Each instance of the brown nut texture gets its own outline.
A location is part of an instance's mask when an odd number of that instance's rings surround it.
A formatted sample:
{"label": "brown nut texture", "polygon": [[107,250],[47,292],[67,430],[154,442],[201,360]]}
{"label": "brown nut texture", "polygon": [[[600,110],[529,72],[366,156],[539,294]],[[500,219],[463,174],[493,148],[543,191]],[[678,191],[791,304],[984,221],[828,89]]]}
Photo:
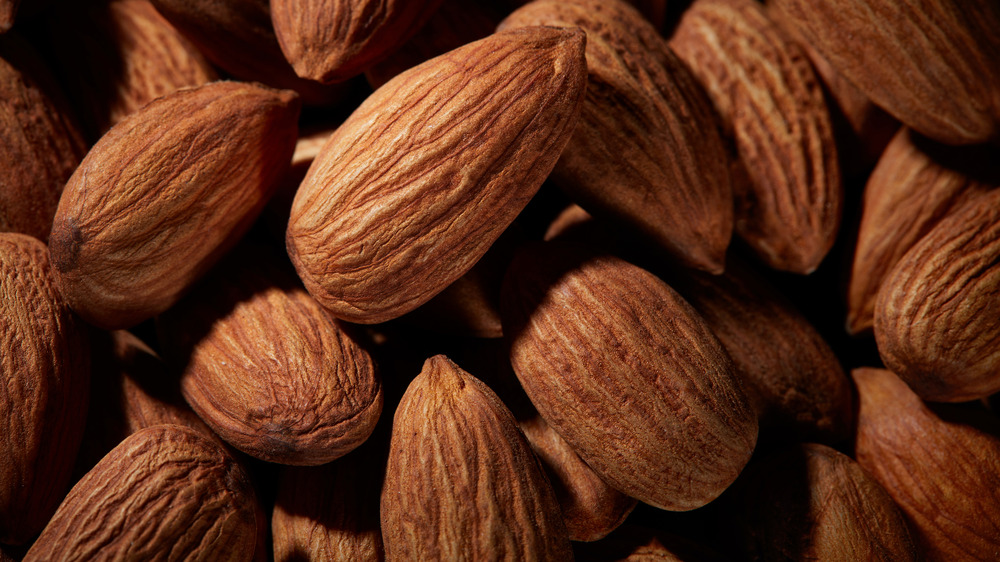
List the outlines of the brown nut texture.
{"label": "brown nut texture", "polygon": [[59,203],[49,245],[60,288],[75,311],[92,324],[109,329],[130,327],[166,310],[238,240],[261,211],[289,164],[295,143],[299,105],[295,92],[274,90],[258,85],[230,82],[216,82],[197,88],[179,91],[156,100],[118,123],[95,145],[69,181]]}
{"label": "brown nut texture", "polygon": [[659,508],[681,511],[697,508],[718,497],[736,478],[754,450],[758,423],[726,352],[699,314],[665,283],[648,272],[615,257],[593,255],[568,245],[549,242],[526,249],[515,258],[504,284],[501,307],[511,362],[525,391],[542,416],[606,482],[629,495]]}
{"label": "brown nut texture", "polygon": [[244,471],[217,443],[190,428],[172,425],[160,425],[139,431],[122,442],[76,484],[25,557],[26,562],[61,560],[164,560],[247,561],[253,557],[256,539],[254,492]]}
{"label": "brown nut texture", "polygon": [[471,268],[536,193],[572,134],[585,86],[584,35],[582,31],[537,27],[502,32],[442,55],[401,74],[374,93],[337,130],[312,165],[294,200],[287,235],[287,250],[309,293],[339,318],[358,323],[376,323],[395,318],[423,304]]}
{"label": "brown nut texture", "polygon": [[554,492],[511,414],[492,390],[440,354],[427,360],[420,374],[409,385],[395,414],[386,477],[381,499],[381,519],[387,559],[437,560],[454,559],[568,560],[573,558]]}

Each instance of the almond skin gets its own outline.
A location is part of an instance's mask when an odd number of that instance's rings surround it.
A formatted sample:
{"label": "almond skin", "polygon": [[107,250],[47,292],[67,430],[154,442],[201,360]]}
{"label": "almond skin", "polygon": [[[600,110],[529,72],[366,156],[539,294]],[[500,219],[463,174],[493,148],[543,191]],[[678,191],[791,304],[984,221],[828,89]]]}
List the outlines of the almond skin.
{"label": "almond skin", "polygon": [[855,447],[858,462],[882,484],[905,514],[929,561],[976,560],[996,560],[1000,552],[1000,441],[997,436],[1000,426],[994,416],[978,419],[972,415],[982,413],[958,409],[950,405],[939,405],[933,412],[897,377],[888,370],[865,368],[852,371],[860,399],[857,436]]}
{"label": "almond skin", "polygon": [[498,33],[431,60],[396,77],[369,97],[337,130],[312,165],[293,202],[286,241],[289,254],[308,291],[338,318],[359,323],[376,323],[395,318],[423,304],[471,268],[536,193],[571,136],[585,87],[584,34],[579,30],[529,28]]}
{"label": "almond skin", "polygon": [[45,245],[30,236],[13,233],[0,233],[0,332],[0,376],[4,390],[0,395],[0,493],[0,543],[23,544],[36,535],[46,524],[69,487],[73,463],[82,438],[87,409],[89,382],[89,356],[85,331],[56,289]]}
{"label": "almond skin", "polygon": [[383,59],[413,36],[440,5],[442,0],[270,0],[271,16],[277,38],[284,54],[299,76],[324,83],[338,82],[360,74],[374,63]]}
{"label": "almond skin", "polygon": [[671,288],[648,272],[615,257],[592,255],[566,244],[551,242],[525,249],[512,264],[502,291],[501,310],[512,364],[523,387],[541,415],[607,483],[627,494],[653,506],[679,511],[697,508],[714,499],[734,481],[750,457],[757,439],[757,422],[727,354],[700,315]]}
{"label": "almond skin", "polygon": [[119,559],[130,560],[151,559],[169,553],[170,559],[239,561],[252,559],[256,538],[254,492],[244,471],[218,444],[190,428],[172,425],[158,425],[133,434],[112,451],[72,489],[27,555],[24,561]]}
{"label": "almond skin", "polygon": [[879,352],[886,366],[901,378],[924,400],[955,402],[983,398],[1000,390],[1000,293],[1000,189],[993,189],[987,193],[971,200],[942,220],[904,255],[887,276],[879,291],[876,303],[874,329]]}
{"label": "almond skin", "polygon": [[510,412],[491,389],[440,354],[427,360],[421,373],[408,386],[394,417],[390,451],[381,503],[381,519],[387,559],[428,560],[478,559],[569,560],[573,556],[553,490]]}
{"label": "almond skin", "polygon": [[639,12],[621,0],[536,0],[515,11],[502,22],[500,29],[539,25],[581,28],[587,32],[588,85],[578,125],[552,176],[574,201],[591,212],[612,217],[649,237],[686,265],[715,273],[721,272],[733,227],[732,190],[728,167],[717,165],[726,159],[726,149],[717,129],[717,118],[706,95],[654,27]]}
{"label": "almond skin", "polygon": [[0,0],[0,33],[8,32],[13,25],[19,4],[20,4],[20,0]]}
{"label": "almond skin", "polygon": [[777,269],[805,274],[815,270],[831,248],[839,228],[843,195],[837,149],[830,115],[819,80],[805,52],[768,18],[761,5],[752,0],[698,0],[687,10],[669,43],[703,83],[735,144],[748,182],[736,185],[736,230],[766,263]]}
{"label": "almond skin", "polygon": [[229,82],[218,82],[162,97],[115,125],[92,149],[67,184],[58,207],[50,241],[52,261],[58,273],[59,286],[74,310],[90,323],[106,329],[127,328],[166,310],[243,234],[262,209],[288,167],[295,143],[299,105],[295,92],[273,90],[257,85]]}

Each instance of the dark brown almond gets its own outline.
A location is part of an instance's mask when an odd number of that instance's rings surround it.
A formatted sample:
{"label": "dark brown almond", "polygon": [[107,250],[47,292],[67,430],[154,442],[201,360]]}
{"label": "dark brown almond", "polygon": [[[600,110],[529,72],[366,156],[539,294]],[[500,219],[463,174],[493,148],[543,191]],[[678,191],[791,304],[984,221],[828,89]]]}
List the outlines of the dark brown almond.
{"label": "dark brown almond", "polygon": [[578,203],[591,212],[610,216],[640,231],[687,265],[715,273],[721,272],[733,228],[731,183],[728,167],[718,165],[726,160],[726,150],[718,131],[717,119],[707,97],[655,28],[623,0],[536,0],[515,11],[502,22],[500,29],[539,25],[581,28],[587,32],[588,84],[579,122],[554,171],[554,180]]}
{"label": "dark brown almond", "polygon": [[843,191],[831,118],[820,83],[805,52],[768,18],[761,6],[753,0],[697,0],[685,13],[670,43],[706,88],[734,141],[748,182],[736,183],[736,231],[766,263],[777,269],[805,274],[814,271],[833,245],[840,223]]}
{"label": "dark brown almond", "polygon": [[583,31],[537,27],[501,32],[431,60],[400,75],[374,93],[339,127],[312,165],[294,200],[287,236],[287,249],[308,291],[339,318],[353,322],[376,323],[395,318],[418,307],[470,270],[539,189],[571,135],[585,87],[584,35]]}
{"label": "dark brown almond", "polygon": [[193,89],[180,91],[158,99],[119,122],[92,149],[68,183],[58,206],[49,248],[62,291],[74,309],[87,321],[107,329],[130,327],[169,308],[252,224],[288,167],[295,144],[299,103],[295,93],[235,82],[217,82]]}
{"label": "dark brown almond", "polygon": [[20,0],[0,0],[0,34],[9,31],[13,25],[20,2]]}
{"label": "dark brown almond", "polygon": [[554,492],[510,412],[491,389],[440,354],[427,360],[420,375],[410,383],[395,414],[386,477],[381,500],[381,524],[387,559],[435,560],[504,558],[528,560],[568,560],[573,557]]}

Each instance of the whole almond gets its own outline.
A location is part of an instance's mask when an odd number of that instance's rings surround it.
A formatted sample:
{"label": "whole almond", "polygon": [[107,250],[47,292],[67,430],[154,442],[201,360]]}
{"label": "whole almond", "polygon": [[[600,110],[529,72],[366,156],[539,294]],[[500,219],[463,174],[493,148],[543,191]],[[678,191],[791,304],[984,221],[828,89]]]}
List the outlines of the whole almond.
{"label": "whole almond", "polygon": [[161,97],[118,123],[92,149],[68,183],[59,204],[51,235],[50,250],[60,287],[73,309],[91,324],[106,328],[128,328],[169,308],[243,234],[262,209],[289,164],[295,142],[299,104],[295,93],[235,82],[218,82]]}
{"label": "whole almond", "polygon": [[717,164],[726,160],[725,147],[717,129],[717,119],[705,94],[654,27],[640,13],[622,0],[536,0],[515,11],[502,22],[500,29],[539,25],[581,28],[587,32],[588,85],[579,122],[552,176],[573,200],[591,212],[610,216],[640,231],[688,265],[716,273],[721,272],[733,227],[731,182],[728,168]]}
{"label": "whole almond", "polygon": [[766,263],[777,269],[805,274],[814,271],[833,245],[840,222],[843,195],[837,150],[831,119],[820,82],[804,51],[767,17],[762,7],[754,0],[697,0],[685,13],[670,43],[706,88],[735,144],[748,181],[736,184],[736,230]]}
{"label": "whole almond", "polygon": [[172,425],[159,425],[135,433],[115,448],[75,485],[25,557],[26,562],[57,560],[76,561],[101,559],[138,560],[152,559],[169,554],[169,559],[239,561],[251,559],[255,550],[256,533],[254,492],[247,477],[238,464],[215,442],[190,428]]}
{"label": "whole almond", "polygon": [[407,389],[394,416],[390,451],[381,503],[381,519],[387,559],[428,560],[476,559],[567,560],[573,557],[553,490],[508,409],[490,388],[441,355],[428,359],[422,371]]}
{"label": "whole almond", "polygon": [[939,222],[899,260],[887,276],[879,291],[875,308],[874,329],[879,352],[886,366],[906,382],[924,400],[956,402],[981,398],[1000,391],[1000,286],[1000,190],[996,188],[969,201]]}
{"label": "whole almond", "polygon": [[341,125],[313,163],[295,198],[287,234],[287,250],[308,291],[337,317],[351,322],[376,323],[395,318],[423,304],[469,270],[520,212],[550,172],[573,130],[585,86],[584,37],[583,31],[536,27],[502,32],[447,53],[403,73],[375,92]]}
{"label": "whole almond", "polygon": [[73,463],[83,435],[89,387],[89,358],[86,333],[56,289],[45,245],[30,236],[12,233],[0,233],[0,352],[0,376],[4,390],[0,395],[0,510],[0,543],[23,544],[36,535],[50,518],[69,487]]}
{"label": "whole almond", "polygon": [[754,450],[758,423],[724,349],[697,312],[665,283],[643,269],[611,256],[594,256],[566,244],[551,242],[524,250],[511,265],[502,294],[501,309],[512,365],[528,396],[544,418],[606,482],[629,495],[659,508],[682,511],[697,508],[718,497],[736,478]]}
{"label": "whole almond", "polygon": [[20,4],[20,0],[0,0],[0,33],[8,32],[13,25],[19,4]]}

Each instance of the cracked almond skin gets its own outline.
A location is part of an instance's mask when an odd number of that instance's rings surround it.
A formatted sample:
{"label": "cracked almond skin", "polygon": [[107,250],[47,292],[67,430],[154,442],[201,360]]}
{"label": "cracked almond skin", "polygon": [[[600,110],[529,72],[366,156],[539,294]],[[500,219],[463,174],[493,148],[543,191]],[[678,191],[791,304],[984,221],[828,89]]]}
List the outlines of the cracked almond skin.
{"label": "cracked almond skin", "polygon": [[669,286],[645,270],[614,257],[592,255],[568,244],[549,242],[522,251],[510,267],[502,292],[501,311],[512,364],[524,389],[542,416],[608,484],[641,501],[663,509],[681,511],[699,508],[719,496],[736,478],[751,456],[757,437],[758,423],[728,355],[700,315]]}
{"label": "cracked almond skin", "polygon": [[587,31],[588,84],[579,122],[554,171],[553,178],[573,200],[591,212],[615,218],[655,241],[686,265],[720,274],[733,229],[732,185],[728,167],[719,164],[726,161],[727,155],[710,102],[693,76],[650,23],[637,10],[621,0],[536,0],[515,11],[501,23],[500,29],[538,25],[577,27]]}
{"label": "cracked almond skin", "polygon": [[56,289],[45,245],[35,238],[15,233],[0,233],[0,334],[0,390],[0,452],[0,543],[23,544],[36,535],[51,517],[70,485],[73,463],[82,439],[87,410],[89,383],[89,350],[86,332]]}
{"label": "cracked almond skin", "polygon": [[815,270],[832,247],[840,225],[843,194],[838,157],[831,118],[822,87],[805,51],[768,18],[761,5],[752,0],[697,0],[685,13],[669,43],[704,85],[723,120],[727,134],[733,137],[746,180],[735,183],[736,232],[773,268],[807,275]]}
{"label": "cracked almond skin", "polygon": [[240,466],[215,442],[190,428],[173,425],[160,425],[139,431],[118,445],[74,486],[26,556],[25,562],[55,560],[76,561],[104,559],[137,560],[154,559],[244,561],[254,557],[256,537],[256,500],[249,479]]}
{"label": "cracked almond skin", "polygon": [[300,77],[324,83],[339,82],[360,74],[405,44],[438,8],[443,0],[270,0],[271,15],[275,33],[285,56]]}
{"label": "cracked almond skin", "polygon": [[129,328],[166,310],[231,247],[253,223],[288,167],[295,144],[300,103],[294,92],[273,90],[259,85],[233,82],[216,82],[197,88],[179,91],[156,100],[118,123],[94,146],[66,185],[56,213],[49,246],[52,262],[58,274],[59,286],[75,311],[88,322],[105,329]]}
{"label": "cracked almond skin", "polygon": [[339,127],[313,163],[294,200],[286,240],[288,252],[309,293],[337,317],[355,323],[376,323],[393,319],[422,305],[468,271],[483,255],[539,189],[571,136],[586,85],[585,34],[579,30],[534,27],[502,32],[454,50],[403,73],[375,92]]}
{"label": "cracked almond skin", "polygon": [[1000,39],[995,32],[1000,26],[1000,7],[992,0],[841,0],[826,2],[807,0],[771,0],[774,6],[831,65],[877,104],[911,128],[928,137],[946,144],[975,144],[997,139],[1000,132]]}
{"label": "cracked almond skin", "polygon": [[902,381],[891,372],[883,369],[861,368],[852,372],[861,399],[855,448],[858,462],[884,486],[908,519],[909,524],[929,561],[975,560],[996,560],[1000,554],[1000,440],[997,436],[1000,428],[995,417],[945,404],[938,404],[933,411]]}
{"label": "cracked almond skin", "polygon": [[[924,139],[905,127],[897,133],[881,156],[865,187],[861,220],[848,290],[848,306],[847,329],[852,334],[871,331],[874,321],[875,302],[880,287],[895,264],[940,221],[969,199],[977,196],[988,189],[989,184],[1000,185],[1000,167],[984,147],[949,148]],[[992,171],[982,168],[992,166]]]}
{"label": "cracked almond skin", "polygon": [[490,388],[441,355],[427,359],[420,374],[409,385],[394,416],[390,450],[381,502],[381,524],[387,559],[427,560],[480,559],[544,560],[572,560],[572,552],[554,492],[510,411]]}
{"label": "cracked almond skin", "polygon": [[369,354],[328,313],[295,283],[294,276],[271,262],[269,256],[252,255],[241,248],[233,258],[225,260],[196,290],[161,317],[159,328],[172,359],[184,364],[181,382],[182,394],[198,415],[221,437],[242,452],[268,462],[296,465],[316,465],[328,463],[352,450],[370,437],[383,407],[382,387]]}
{"label": "cracked almond skin", "polygon": [[971,200],[942,220],[908,251],[889,273],[879,291],[875,308],[874,330],[879,352],[886,366],[907,383],[921,398],[931,401],[957,402],[978,399],[1000,391],[1000,278],[1000,189],[993,190]]}

